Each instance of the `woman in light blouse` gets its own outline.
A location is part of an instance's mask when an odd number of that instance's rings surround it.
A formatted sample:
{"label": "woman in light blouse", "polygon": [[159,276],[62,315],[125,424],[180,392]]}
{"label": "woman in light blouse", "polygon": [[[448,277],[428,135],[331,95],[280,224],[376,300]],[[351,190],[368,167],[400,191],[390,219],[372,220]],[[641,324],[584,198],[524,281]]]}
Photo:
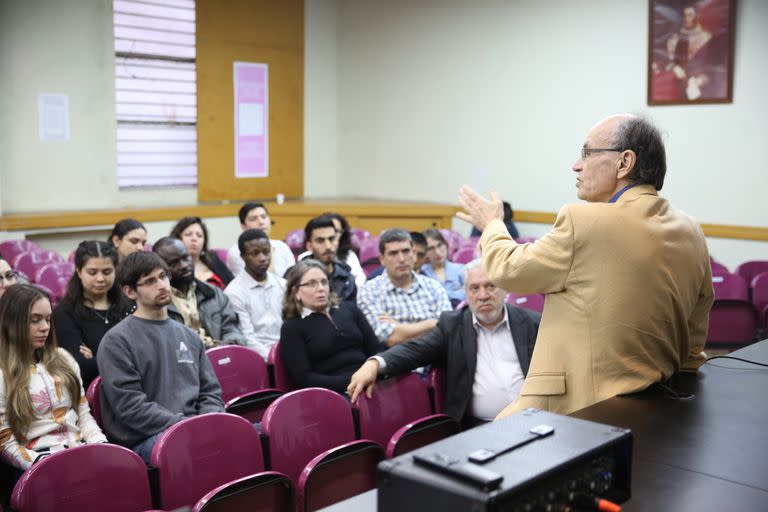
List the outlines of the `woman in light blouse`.
{"label": "woman in light blouse", "polygon": [[9,288],[0,299],[0,458],[14,469],[17,476],[42,458],[59,450],[87,443],[107,442],[106,438],[90,413],[81,381],[77,363],[67,351],[58,347],[51,325],[51,304],[47,293],[31,285],[18,284]]}

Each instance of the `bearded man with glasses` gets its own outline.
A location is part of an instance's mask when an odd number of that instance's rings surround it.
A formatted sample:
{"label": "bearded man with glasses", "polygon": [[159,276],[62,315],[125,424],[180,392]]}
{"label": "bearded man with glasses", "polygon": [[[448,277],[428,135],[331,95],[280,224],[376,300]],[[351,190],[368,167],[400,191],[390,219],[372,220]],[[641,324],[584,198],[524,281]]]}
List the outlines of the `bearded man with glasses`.
{"label": "bearded man with glasses", "polygon": [[613,115],[593,126],[572,169],[576,174],[577,196],[587,203],[564,206],[559,213],[552,231],[532,244],[517,244],[509,235],[501,220],[501,203],[494,193],[490,202],[468,187],[462,187],[458,198],[465,211],[457,215],[484,231],[479,242],[484,266],[493,284],[513,292],[547,294],[533,357],[519,397],[500,413],[499,418],[528,407],[566,414],[611,397],[642,390],[681,371],[696,371],[706,358],[703,349],[707,335],[708,317],[714,296],[707,245],[701,228],[692,218],[672,208],[667,200],[658,196],[666,174],[665,149],[659,132],[649,121],[633,115]]}

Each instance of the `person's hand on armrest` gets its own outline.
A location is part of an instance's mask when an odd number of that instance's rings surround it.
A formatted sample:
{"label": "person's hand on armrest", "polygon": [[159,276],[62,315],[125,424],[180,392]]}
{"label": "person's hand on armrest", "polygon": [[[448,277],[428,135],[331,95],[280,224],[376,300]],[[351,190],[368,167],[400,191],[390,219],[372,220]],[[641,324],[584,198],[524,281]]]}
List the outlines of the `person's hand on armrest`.
{"label": "person's hand on armrest", "polygon": [[368,398],[372,397],[374,385],[378,375],[379,363],[376,358],[371,358],[364,363],[351,377],[350,382],[347,388],[347,392],[352,403],[356,403],[358,396],[364,391]]}

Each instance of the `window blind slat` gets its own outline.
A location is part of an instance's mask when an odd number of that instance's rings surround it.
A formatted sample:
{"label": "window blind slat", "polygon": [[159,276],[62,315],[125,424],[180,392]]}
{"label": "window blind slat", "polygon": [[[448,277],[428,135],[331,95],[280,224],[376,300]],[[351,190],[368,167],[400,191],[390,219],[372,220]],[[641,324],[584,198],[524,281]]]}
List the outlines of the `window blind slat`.
{"label": "window blind slat", "polygon": [[125,0],[114,0],[113,5],[114,13],[137,14],[173,20],[195,21],[195,8],[184,8],[169,6],[158,5],[158,3],[140,2]]}
{"label": "window blind slat", "polygon": [[177,127],[172,126],[168,127],[122,124],[118,126],[117,137],[117,141],[191,141],[196,142],[197,138],[196,128],[187,126]]}
{"label": "window blind slat", "polygon": [[195,46],[187,46],[157,43],[132,40],[115,39],[115,52],[130,53],[145,55],[151,55],[161,57],[184,58],[195,58]]}
{"label": "window blind slat", "polygon": [[160,80],[151,80],[124,78],[116,78],[116,90],[121,91],[159,92],[165,92],[182,93],[196,95],[196,87],[195,83]]}
{"label": "window blind slat", "polygon": [[166,19],[160,19],[147,16],[115,13],[113,19],[115,27],[135,27],[151,29],[158,29],[165,30],[169,32],[175,32],[191,34],[195,34],[195,26],[194,22],[182,21],[173,21]]}
{"label": "window blind slat", "polygon": [[131,104],[164,105],[180,107],[189,106],[196,106],[196,94],[176,93],[137,92],[133,91],[122,91],[118,90],[116,93],[116,102],[120,103]]}

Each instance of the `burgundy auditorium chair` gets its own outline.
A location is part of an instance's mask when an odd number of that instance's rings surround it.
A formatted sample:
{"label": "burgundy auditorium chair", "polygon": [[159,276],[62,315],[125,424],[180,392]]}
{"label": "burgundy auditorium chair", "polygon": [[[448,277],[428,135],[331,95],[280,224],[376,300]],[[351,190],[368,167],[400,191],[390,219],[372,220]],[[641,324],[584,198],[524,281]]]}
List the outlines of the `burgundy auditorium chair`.
{"label": "burgundy auditorium chair", "polygon": [[768,261],[762,260],[754,260],[752,261],[748,261],[741,264],[737,267],[734,273],[741,276],[750,286],[752,282],[757,275],[768,271]]}
{"label": "burgundy auditorium chair", "polygon": [[255,351],[246,347],[234,345],[224,345],[207,350],[206,354],[213,368],[222,389],[222,397],[227,412],[241,416],[253,423],[260,421],[267,406],[283,393],[271,386],[267,365],[261,356]]}
{"label": "burgundy auditorium chair", "polygon": [[62,256],[55,252],[49,251],[30,251],[18,254],[13,261],[13,268],[22,272],[34,280],[36,271],[45,264],[55,262],[63,263],[65,262]]}
{"label": "burgundy auditorium chair", "polygon": [[709,326],[707,340],[707,344],[744,344],[752,341],[756,327],[756,314],[755,309],[749,299],[747,282],[740,276],[727,273],[728,274],[713,275],[712,279],[715,295],[715,300],[709,315]]}
{"label": "burgundy auditorium chair", "polygon": [[[448,421],[454,421],[445,414],[433,414],[426,385],[416,373],[409,373],[377,382],[373,395],[369,398],[364,394],[360,395],[355,406],[358,412],[360,432],[361,438],[370,439],[385,447],[389,447],[393,434],[406,425],[413,424],[412,429],[417,428],[423,431],[429,430],[429,425],[439,418]],[[397,451],[397,446],[392,446],[391,451]]]}
{"label": "burgundy auditorium chair", "polygon": [[37,244],[29,240],[23,239],[19,239],[15,240],[9,240],[0,243],[0,256],[11,264],[16,257],[23,252],[38,251],[42,250]]}
{"label": "burgundy auditorium chair", "polygon": [[476,249],[471,247],[464,247],[455,252],[450,260],[456,263],[466,264],[472,261],[476,258]]}
{"label": "burgundy auditorium chair", "polygon": [[509,304],[541,313],[544,309],[545,299],[544,295],[540,294],[518,295],[513,293],[509,293],[506,298],[505,301]]}
{"label": "burgundy auditorium chair", "polygon": [[153,508],[146,466],[140,457],[127,448],[110,444],[86,444],[58,452],[41,460],[24,473],[14,489],[11,500],[12,508],[20,512],[52,511],[61,512],[77,512],[91,510],[108,510],[112,512],[135,512]]}
{"label": "burgundy auditorium chair", "polygon": [[268,356],[268,364],[272,367],[274,387],[281,391],[287,392],[295,390],[296,387],[292,380],[282,359],[279,349],[279,342],[271,346]]}
{"label": "burgundy auditorium chair", "polygon": [[262,432],[265,437],[269,451],[272,469],[287,475],[294,483],[298,483],[301,473],[306,465],[320,453],[355,440],[355,429],[350,405],[344,397],[330,390],[319,388],[307,388],[285,394],[270,405],[264,415],[262,423]]}
{"label": "burgundy auditorium chair", "polygon": [[88,402],[91,414],[99,426],[102,428],[100,400],[100,389],[102,378],[101,376],[97,376],[89,385],[86,391],[86,398]]}
{"label": "burgundy auditorium chair", "polygon": [[378,463],[384,458],[384,452],[379,445],[371,441],[357,440],[328,450],[318,455],[309,462],[302,471],[297,487],[298,503],[298,512],[308,512],[315,511],[370,490],[376,486],[376,471]]}
{"label": "burgundy auditorium chair", "polygon": [[760,325],[764,329],[768,329],[768,272],[764,272],[755,276],[751,282],[752,296],[752,301],[757,311]]}
{"label": "burgundy auditorium chair", "polygon": [[270,471],[265,471],[256,474],[236,479],[220,486],[210,491],[195,504],[192,512],[296,512],[296,502],[295,487],[288,477],[278,472]]}
{"label": "burgundy auditorium chair", "polygon": [[210,413],[185,419],[173,425],[160,435],[151,453],[151,463],[158,468],[157,477],[160,506],[167,511],[184,506],[192,506],[210,491],[228,482],[264,471],[264,464],[259,434],[251,423],[241,417],[226,413]]}
{"label": "burgundy auditorium chair", "polygon": [[295,257],[305,251],[304,229],[295,229],[287,233],[285,238],[285,242],[289,247],[293,253]]}
{"label": "burgundy auditorium chair", "polygon": [[367,277],[374,270],[380,266],[381,266],[379,258],[380,254],[378,244],[379,246],[379,237],[371,237],[363,242],[360,249],[359,257],[360,263]]}

